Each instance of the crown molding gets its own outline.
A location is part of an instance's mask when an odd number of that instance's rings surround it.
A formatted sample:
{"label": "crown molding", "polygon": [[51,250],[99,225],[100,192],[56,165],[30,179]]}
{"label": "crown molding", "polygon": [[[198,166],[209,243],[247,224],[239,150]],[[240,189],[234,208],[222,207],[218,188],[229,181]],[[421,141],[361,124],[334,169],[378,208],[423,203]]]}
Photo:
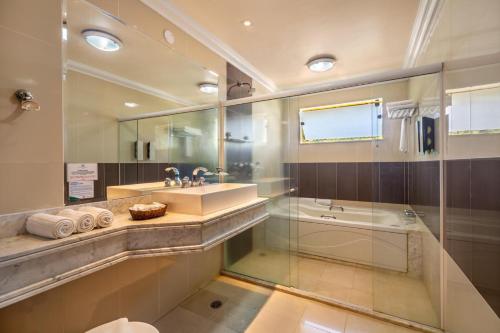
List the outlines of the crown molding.
{"label": "crown molding", "polygon": [[274,92],[278,89],[273,81],[262,73],[236,51],[209,32],[198,23],[184,13],[176,6],[168,0],[139,0],[149,7],[174,24],[209,49],[236,67],[244,73],[248,75],[271,92]]}
{"label": "crown molding", "polygon": [[404,64],[403,68],[410,68],[415,66],[418,58],[425,49],[436,26],[440,16],[440,14],[444,4],[444,0],[420,0],[410,39],[405,58]]}
{"label": "crown molding", "polygon": [[88,65],[72,60],[68,60],[64,69],[71,70],[103,80],[153,96],[154,96],[167,101],[172,102],[185,106],[191,106],[196,104],[193,102],[183,99],[159,89],[134,81],[100,69]]}

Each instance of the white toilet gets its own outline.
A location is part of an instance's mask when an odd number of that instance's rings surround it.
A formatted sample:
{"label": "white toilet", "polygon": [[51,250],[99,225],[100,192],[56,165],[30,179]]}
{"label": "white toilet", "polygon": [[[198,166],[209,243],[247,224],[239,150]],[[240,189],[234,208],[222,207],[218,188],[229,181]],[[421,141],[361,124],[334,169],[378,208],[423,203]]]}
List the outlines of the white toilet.
{"label": "white toilet", "polygon": [[90,330],[85,333],[160,333],[156,328],[149,324],[141,322],[129,322],[127,318],[120,318],[120,319],[101,325]]}

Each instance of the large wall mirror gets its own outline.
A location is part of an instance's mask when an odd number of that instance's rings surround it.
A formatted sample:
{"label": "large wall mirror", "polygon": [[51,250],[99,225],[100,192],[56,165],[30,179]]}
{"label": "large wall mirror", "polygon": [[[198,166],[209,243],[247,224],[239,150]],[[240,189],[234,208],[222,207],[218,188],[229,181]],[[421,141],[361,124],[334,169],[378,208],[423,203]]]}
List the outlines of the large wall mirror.
{"label": "large wall mirror", "polygon": [[[212,170],[218,166],[218,131],[217,110],[208,106],[200,111],[168,115],[153,118],[126,120],[143,115],[193,106],[217,104],[218,98],[218,86],[225,86],[225,73],[214,69],[209,63],[198,63],[182,51],[191,50],[185,36],[177,36],[167,29],[171,24],[149,8],[139,2],[127,2],[120,6],[120,11],[134,18],[133,25],[121,16],[117,17],[87,1],[69,0],[65,2],[63,28],[63,48],[64,56],[63,91],[65,148],[65,204],[107,200],[107,189],[111,186],[161,182],[167,177],[163,169],[172,165],[181,171],[182,176],[189,175],[196,166],[203,166]],[[225,68],[225,61],[216,58],[218,68]]]}

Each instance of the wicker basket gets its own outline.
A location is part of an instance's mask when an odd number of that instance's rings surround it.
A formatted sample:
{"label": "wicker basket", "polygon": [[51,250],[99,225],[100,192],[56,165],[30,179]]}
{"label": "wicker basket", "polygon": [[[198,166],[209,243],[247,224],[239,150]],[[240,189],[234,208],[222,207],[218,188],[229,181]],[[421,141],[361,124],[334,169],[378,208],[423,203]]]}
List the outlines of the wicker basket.
{"label": "wicker basket", "polygon": [[165,206],[161,208],[152,209],[148,210],[134,210],[130,208],[129,209],[130,214],[133,220],[145,220],[163,216],[165,215],[167,207],[166,203]]}

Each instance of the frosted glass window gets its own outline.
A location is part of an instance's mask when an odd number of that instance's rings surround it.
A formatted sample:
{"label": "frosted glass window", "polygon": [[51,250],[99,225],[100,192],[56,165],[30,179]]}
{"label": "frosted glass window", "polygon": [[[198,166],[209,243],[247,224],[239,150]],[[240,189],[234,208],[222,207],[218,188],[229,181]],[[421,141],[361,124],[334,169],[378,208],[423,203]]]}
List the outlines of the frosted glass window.
{"label": "frosted glass window", "polygon": [[449,132],[451,135],[470,134],[475,134],[496,133],[500,132],[500,87],[473,90],[460,92],[451,93],[451,106],[449,116]]}
{"label": "frosted glass window", "polygon": [[301,139],[301,143],[341,142],[350,141],[360,141],[378,139],[382,139],[382,99],[376,99],[372,100],[364,101],[300,109]]}

